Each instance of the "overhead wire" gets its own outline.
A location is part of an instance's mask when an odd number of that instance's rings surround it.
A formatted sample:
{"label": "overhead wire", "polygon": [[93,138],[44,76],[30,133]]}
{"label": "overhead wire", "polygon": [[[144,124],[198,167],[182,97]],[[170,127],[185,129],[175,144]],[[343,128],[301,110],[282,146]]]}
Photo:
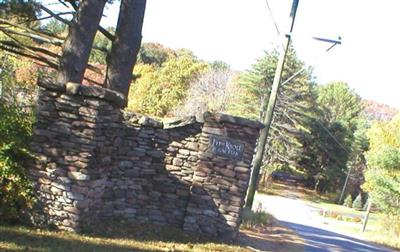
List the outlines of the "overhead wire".
{"label": "overhead wire", "polygon": [[280,30],[277,23],[275,19],[271,8],[269,4],[269,2],[270,1],[266,0],[266,3],[268,11],[270,15],[272,21],[274,25],[278,36],[280,36],[281,32],[280,34]]}
{"label": "overhead wire", "polygon": [[[349,154],[350,154],[350,152],[334,135],[331,131],[324,126],[321,122],[317,121],[317,122],[328,134],[338,145],[340,147]],[[305,70],[306,70],[307,67],[305,66],[299,70],[285,81],[281,83],[282,86],[288,83],[296,77]],[[331,49],[338,44],[334,44],[334,45],[325,50],[323,54],[318,57],[316,57],[316,61],[320,61],[326,56],[328,52],[331,52]]]}
{"label": "overhead wire", "polygon": [[[350,153],[346,147],[336,138],[332,132],[324,126],[321,122],[317,121],[318,123],[328,134],[336,143],[339,147],[343,149],[346,153],[350,154]],[[268,11],[278,36],[280,38],[281,34],[279,27],[273,14],[273,12],[268,0],[265,0]],[[286,80],[281,83],[282,86],[288,83],[299,75],[308,68],[305,66],[299,70],[291,76]],[[326,54],[326,53],[330,52],[332,48],[336,46],[338,44],[334,44],[328,48],[325,52],[323,56],[318,57],[317,60],[320,61]],[[322,150],[326,153],[326,155],[332,159],[336,164],[338,164],[338,160],[330,155],[330,154],[327,150],[323,148]],[[260,117],[262,116],[261,114]]]}

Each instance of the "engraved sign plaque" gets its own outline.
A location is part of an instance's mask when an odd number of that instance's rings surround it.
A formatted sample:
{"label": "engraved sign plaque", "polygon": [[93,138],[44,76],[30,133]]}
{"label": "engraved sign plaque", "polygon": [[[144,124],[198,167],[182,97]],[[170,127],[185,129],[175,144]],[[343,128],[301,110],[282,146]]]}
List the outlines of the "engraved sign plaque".
{"label": "engraved sign plaque", "polygon": [[211,153],[213,153],[217,155],[235,159],[236,160],[242,160],[243,155],[244,151],[244,144],[238,141],[232,140],[228,138],[226,138],[213,136],[211,137],[210,138],[210,143],[209,145]]}

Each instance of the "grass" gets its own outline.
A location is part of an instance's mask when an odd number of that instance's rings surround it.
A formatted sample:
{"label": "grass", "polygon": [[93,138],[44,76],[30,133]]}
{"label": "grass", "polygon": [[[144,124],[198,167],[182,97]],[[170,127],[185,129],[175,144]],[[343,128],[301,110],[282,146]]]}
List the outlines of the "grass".
{"label": "grass", "polygon": [[219,251],[246,252],[251,250],[238,246],[225,244],[201,240],[195,237],[188,236],[179,230],[172,228],[168,228],[143,226],[139,226],[129,231],[127,229],[116,227],[107,235],[86,234],[84,235],[65,232],[61,232],[41,230],[18,226],[0,226],[0,251],[41,251],[45,252],[62,251],[111,251],[115,252],[120,251],[150,251],[154,252],[163,251],[193,251],[198,252]]}
{"label": "grass", "polygon": [[243,220],[242,222],[242,226],[240,226],[244,229],[249,229],[264,228],[272,225],[272,216],[267,213],[262,211],[258,211],[256,212],[252,210],[246,209],[244,209],[242,215]]}
{"label": "grass", "polygon": [[392,234],[383,229],[382,226],[381,221],[384,216],[379,214],[373,214],[376,216],[371,216],[367,224],[367,227],[364,233],[361,231],[362,223],[354,223],[351,225],[338,221],[333,221],[328,224],[336,229],[351,235],[362,238],[369,241],[382,245],[387,246],[391,248],[400,249],[400,237]]}
{"label": "grass", "polygon": [[353,209],[345,206],[332,203],[322,202],[318,203],[314,202],[310,202],[309,205],[320,208],[324,210],[332,211],[342,214],[340,215],[357,216],[363,218],[365,214],[365,212],[363,211]]}
{"label": "grass", "polygon": [[304,251],[303,240],[295,233],[287,228],[280,226],[273,216],[261,211],[256,212],[250,211],[244,212],[244,219],[239,238],[237,239],[236,244],[227,244],[219,242],[215,240],[206,240],[195,236],[191,236],[176,228],[148,225],[138,225],[132,226],[120,220],[116,220],[102,223],[92,230],[86,229],[83,234],[56,231],[42,230],[20,226],[14,226],[0,225],[0,251],[38,251],[42,252],[73,251],[108,251],[116,252],[121,251],[183,251],[206,252],[218,251],[237,252],[264,251],[287,252],[299,252]]}
{"label": "grass", "polygon": [[[361,232],[363,222],[357,223],[348,223],[341,221],[329,221],[329,225],[342,232],[356,236],[372,242],[393,248],[400,249],[400,237],[392,234],[386,231],[383,227],[382,221],[383,221],[385,217],[383,214],[375,213],[370,213],[365,232]],[[343,215],[360,216],[363,220],[365,212],[339,205],[326,203],[321,203],[320,207],[326,210],[335,211]],[[319,205],[313,204],[317,206]]]}
{"label": "grass", "polygon": [[[361,232],[363,221],[357,223],[346,223],[348,222],[333,220],[335,221],[329,221],[329,225],[342,232],[356,236],[372,242],[393,248],[400,249],[400,237],[389,233],[383,228],[382,222],[385,217],[383,214],[375,213],[370,213],[365,232]],[[318,207],[322,209],[330,211],[334,211],[344,216],[359,216],[363,220],[365,213],[364,211],[360,211],[344,206],[331,203],[322,202],[320,203],[311,203],[311,205]]]}
{"label": "grass", "polygon": [[243,221],[241,226],[242,236],[242,242],[252,248],[253,251],[263,251],[286,252],[300,252],[304,251],[304,240],[298,236],[295,232],[283,226],[279,225],[279,222],[271,215],[262,211],[255,211],[244,209],[243,216]]}

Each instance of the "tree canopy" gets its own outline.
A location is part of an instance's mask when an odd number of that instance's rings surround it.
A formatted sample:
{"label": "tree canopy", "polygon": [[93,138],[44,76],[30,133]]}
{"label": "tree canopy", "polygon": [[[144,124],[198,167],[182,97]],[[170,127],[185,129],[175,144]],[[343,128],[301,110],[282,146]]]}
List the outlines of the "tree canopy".
{"label": "tree canopy", "polygon": [[194,80],[209,68],[208,64],[197,59],[191,52],[184,50],[174,52],[160,48],[161,52],[155,53],[154,49],[152,55],[162,55],[162,52],[170,52],[164,62],[159,66],[159,58],[152,61],[147,56],[146,60],[149,64],[139,63],[136,67],[135,73],[136,79],[129,94],[129,100],[128,109],[136,112],[148,114],[160,117],[164,116],[171,112],[180,105],[181,105],[186,97],[190,82]]}
{"label": "tree canopy", "polygon": [[398,115],[389,122],[378,122],[374,123],[367,133],[370,143],[370,148],[367,154],[368,168],[365,175],[366,177],[366,182],[363,186],[364,189],[369,192],[375,204],[389,214],[400,217],[400,115]]}
{"label": "tree canopy", "polygon": [[[264,162],[269,165],[278,164],[285,166],[295,165],[294,157],[298,155],[301,148],[300,140],[302,133],[307,131],[307,121],[311,115],[313,95],[312,90],[313,85],[311,70],[297,56],[293,48],[290,48],[288,52],[282,79],[287,80],[298,72],[301,71],[295,78],[281,88],[279,93],[273,121],[271,128],[267,151]],[[241,116],[253,119],[257,119],[261,118],[260,109],[261,105],[267,102],[271,88],[278,59],[278,51],[274,51],[268,52],[253,65],[251,70],[244,73],[239,77],[238,84],[239,91],[237,100],[228,107],[228,112]],[[265,96],[267,100],[263,100]]]}

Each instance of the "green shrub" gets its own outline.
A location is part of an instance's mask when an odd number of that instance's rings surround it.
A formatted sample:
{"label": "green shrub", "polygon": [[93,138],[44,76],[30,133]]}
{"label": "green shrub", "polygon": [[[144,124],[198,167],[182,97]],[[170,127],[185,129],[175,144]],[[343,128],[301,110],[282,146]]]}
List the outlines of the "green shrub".
{"label": "green shrub", "polygon": [[343,204],[345,206],[351,208],[353,204],[352,197],[350,194],[345,198],[345,200]]}
{"label": "green shrub", "polygon": [[30,183],[26,175],[25,167],[30,155],[26,148],[30,140],[32,124],[32,117],[30,113],[26,113],[23,109],[8,103],[7,101],[0,99],[0,222],[14,222],[20,220],[23,214],[31,206],[33,198]]}
{"label": "green shrub", "polygon": [[363,207],[361,194],[359,194],[354,201],[352,205],[352,209],[353,208],[357,210],[362,210]]}
{"label": "green shrub", "polygon": [[270,215],[268,213],[261,211],[254,212],[254,211],[248,209],[244,209],[242,213],[242,226],[245,228],[264,227],[270,225],[272,219]]}
{"label": "green shrub", "polygon": [[387,232],[392,235],[400,238],[400,218],[399,216],[385,215],[384,214],[384,218],[381,219],[380,223],[383,229]]}

